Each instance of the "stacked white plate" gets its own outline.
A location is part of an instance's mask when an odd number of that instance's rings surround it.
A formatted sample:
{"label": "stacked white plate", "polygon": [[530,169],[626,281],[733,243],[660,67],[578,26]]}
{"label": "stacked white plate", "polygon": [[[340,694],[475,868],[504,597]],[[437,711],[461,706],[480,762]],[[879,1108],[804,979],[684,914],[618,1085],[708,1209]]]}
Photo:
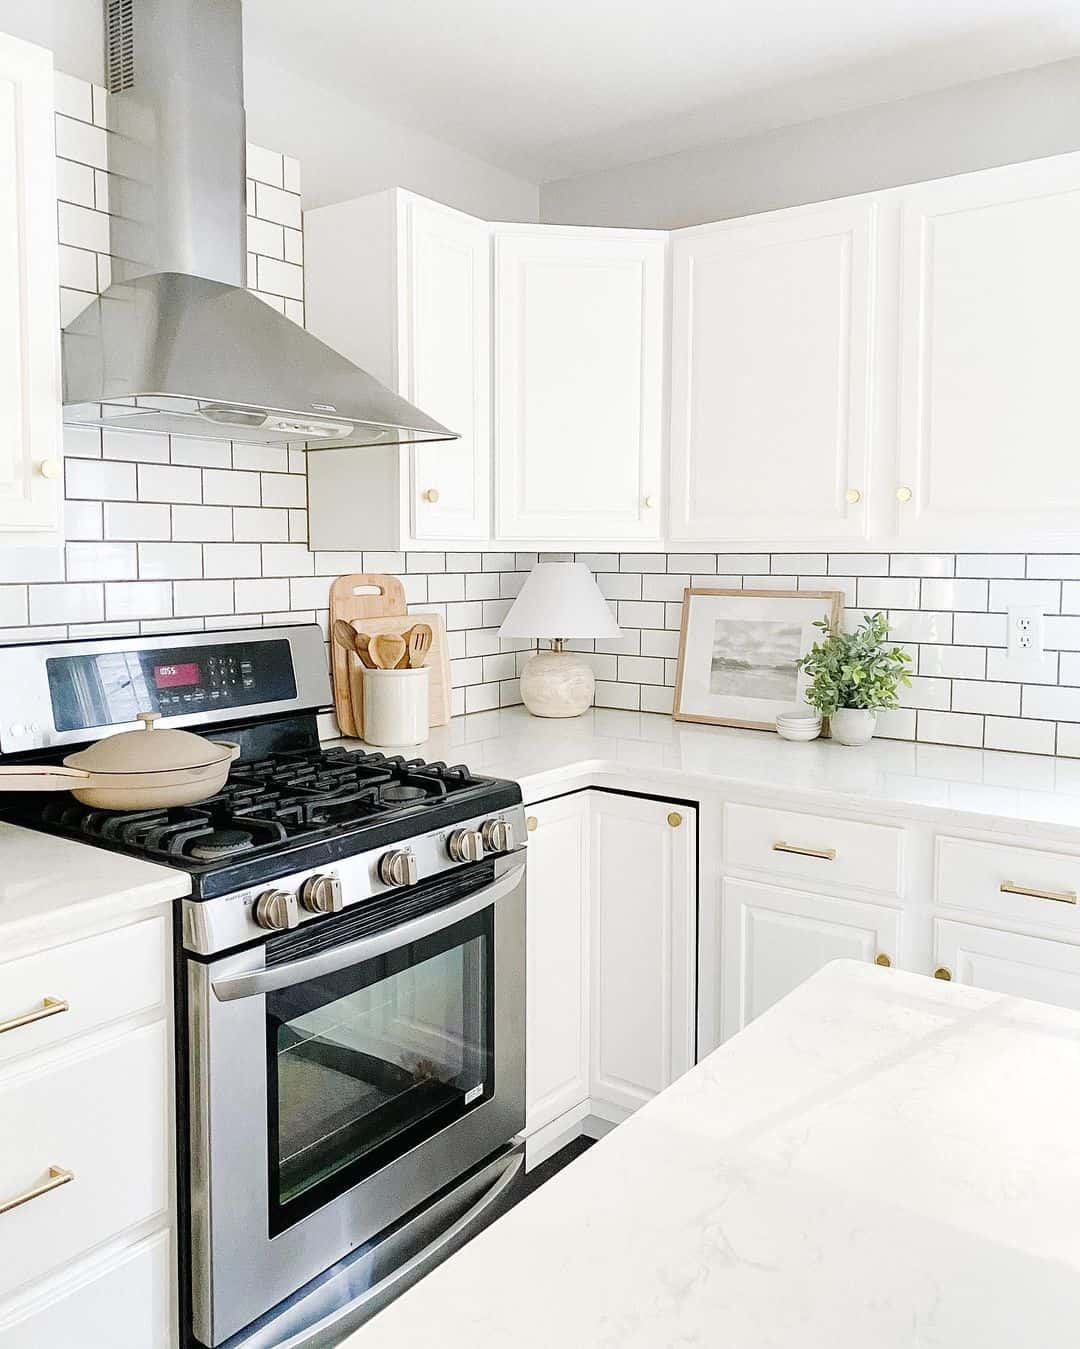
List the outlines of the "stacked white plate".
{"label": "stacked white plate", "polygon": [[822,725],[822,717],[812,709],[805,706],[798,706],[776,715],[776,730],[782,738],[793,741],[810,741],[820,736]]}

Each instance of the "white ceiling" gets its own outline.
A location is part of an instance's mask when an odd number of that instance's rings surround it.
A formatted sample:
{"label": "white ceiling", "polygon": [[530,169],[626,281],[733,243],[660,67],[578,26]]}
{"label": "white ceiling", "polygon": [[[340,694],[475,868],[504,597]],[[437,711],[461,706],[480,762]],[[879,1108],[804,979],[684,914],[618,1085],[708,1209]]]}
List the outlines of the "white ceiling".
{"label": "white ceiling", "polygon": [[247,51],[337,91],[372,110],[536,182],[577,175],[1080,54],[1080,4],[1075,0],[298,0],[244,0]]}

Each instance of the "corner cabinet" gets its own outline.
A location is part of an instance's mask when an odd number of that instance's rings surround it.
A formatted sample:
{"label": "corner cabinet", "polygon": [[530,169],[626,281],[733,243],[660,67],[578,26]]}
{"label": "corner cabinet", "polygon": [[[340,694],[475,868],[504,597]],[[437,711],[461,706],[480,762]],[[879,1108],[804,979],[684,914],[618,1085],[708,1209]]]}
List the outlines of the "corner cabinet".
{"label": "corner cabinet", "polygon": [[590,790],[530,806],[527,944],[526,1132],[530,1167],[586,1128],[591,1133],[621,1121],[691,1067],[695,1057],[695,969],[697,869],[696,811],[679,803]]}
{"label": "corner cabinet", "polygon": [[310,547],[320,549],[399,549],[409,544],[473,543],[490,540],[491,425],[490,322],[490,226],[485,222],[398,189],[305,212],[305,284],[307,324],[311,332],[461,436],[458,440],[411,446],[313,452],[308,457]]}
{"label": "corner cabinet", "polygon": [[1071,154],[915,186],[902,191],[902,264],[900,426],[894,532],[906,548],[948,541],[948,547],[1075,547],[1080,498],[1080,466],[1076,430],[1076,380],[1080,330],[1080,154]]}
{"label": "corner cabinet", "polygon": [[670,538],[681,543],[829,541],[840,545],[862,541],[868,534],[874,365],[872,360],[876,204],[864,198],[679,231],[673,240]]}
{"label": "corner cabinet", "polygon": [[495,230],[494,330],[496,482],[496,536],[503,541],[535,541],[579,547],[599,543],[660,544],[662,537],[662,479],[666,234],[649,231],[499,225]]}
{"label": "corner cabinet", "polygon": [[37,540],[58,530],[61,496],[58,266],[57,262],[53,76],[51,52],[0,33],[0,531],[13,543],[23,533]]}

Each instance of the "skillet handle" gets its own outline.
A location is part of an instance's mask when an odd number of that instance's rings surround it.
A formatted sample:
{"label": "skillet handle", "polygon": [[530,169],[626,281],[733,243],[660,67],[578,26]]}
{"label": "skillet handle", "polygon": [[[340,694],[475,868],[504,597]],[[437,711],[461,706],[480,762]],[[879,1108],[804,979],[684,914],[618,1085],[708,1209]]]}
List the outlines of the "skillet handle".
{"label": "skillet handle", "polygon": [[88,771],[63,766],[47,765],[0,766],[0,791],[65,791],[92,778],[92,774]]}
{"label": "skillet handle", "polygon": [[229,750],[229,762],[235,761],[238,757],[241,751],[241,747],[238,743],[214,741],[213,743],[216,747]]}

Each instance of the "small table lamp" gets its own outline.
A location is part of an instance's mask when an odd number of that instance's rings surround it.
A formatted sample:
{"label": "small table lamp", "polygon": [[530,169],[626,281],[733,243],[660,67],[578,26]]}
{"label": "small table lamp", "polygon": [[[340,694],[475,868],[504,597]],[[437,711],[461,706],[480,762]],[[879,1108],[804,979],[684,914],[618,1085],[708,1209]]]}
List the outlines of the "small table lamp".
{"label": "small table lamp", "polygon": [[520,676],[521,699],[533,715],[545,717],[570,717],[582,714],[592,703],[595,685],[593,670],[583,656],[563,649],[565,639],[618,637],[620,630],[588,567],[582,562],[539,563],[531,572],[499,630],[502,637],[550,638],[550,651],[537,651],[527,662]]}

